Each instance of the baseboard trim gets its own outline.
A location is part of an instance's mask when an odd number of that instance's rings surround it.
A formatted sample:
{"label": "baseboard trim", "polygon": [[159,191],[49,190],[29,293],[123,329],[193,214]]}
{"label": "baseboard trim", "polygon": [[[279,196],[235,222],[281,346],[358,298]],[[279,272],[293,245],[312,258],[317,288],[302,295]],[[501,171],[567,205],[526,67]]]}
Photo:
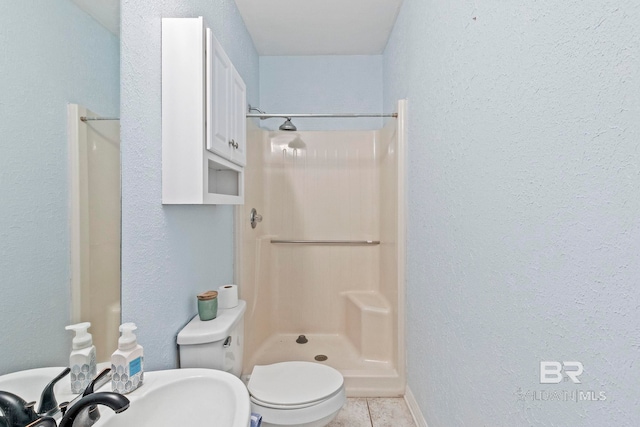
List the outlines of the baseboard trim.
{"label": "baseboard trim", "polygon": [[404,398],[417,426],[418,427],[428,427],[427,423],[411,390],[407,384]]}

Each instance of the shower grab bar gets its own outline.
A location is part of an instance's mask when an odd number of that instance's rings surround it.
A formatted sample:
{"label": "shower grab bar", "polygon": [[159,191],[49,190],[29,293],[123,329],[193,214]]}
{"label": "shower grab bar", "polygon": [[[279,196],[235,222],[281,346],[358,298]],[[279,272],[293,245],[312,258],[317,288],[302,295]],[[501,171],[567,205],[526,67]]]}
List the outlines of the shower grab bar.
{"label": "shower grab bar", "polygon": [[100,120],[107,121],[119,121],[120,119],[121,118],[113,117],[92,117],[82,116],[81,115],[80,120],[84,122],[91,121],[102,121]]}
{"label": "shower grab bar", "polygon": [[367,240],[280,240],[272,239],[270,243],[277,244],[297,244],[320,245],[379,245],[381,241]]}
{"label": "shower grab bar", "polygon": [[246,118],[257,118],[261,119],[276,118],[349,118],[377,118],[390,117],[397,118],[399,114],[395,113],[328,113],[330,114],[322,113],[301,113],[285,114],[279,113],[275,114],[261,113],[247,113]]}

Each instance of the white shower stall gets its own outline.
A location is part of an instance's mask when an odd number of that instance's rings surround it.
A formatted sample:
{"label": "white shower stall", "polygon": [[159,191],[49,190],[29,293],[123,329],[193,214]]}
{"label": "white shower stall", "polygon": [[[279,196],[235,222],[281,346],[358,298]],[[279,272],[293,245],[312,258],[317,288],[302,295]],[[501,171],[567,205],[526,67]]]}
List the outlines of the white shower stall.
{"label": "white shower stall", "polygon": [[[406,100],[398,102],[398,117],[386,119],[383,129],[368,131],[269,131],[259,128],[248,119],[245,204],[237,209],[236,228],[236,276],[240,286],[241,297],[247,301],[244,372],[249,374],[254,366],[292,360],[318,361],[338,369],[344,375],[347,395],[362,397],[402,396],[405,390],[404,329],[404,267],[405,143]],[[252,208],[263,218],[254,228],[249,224]]]}

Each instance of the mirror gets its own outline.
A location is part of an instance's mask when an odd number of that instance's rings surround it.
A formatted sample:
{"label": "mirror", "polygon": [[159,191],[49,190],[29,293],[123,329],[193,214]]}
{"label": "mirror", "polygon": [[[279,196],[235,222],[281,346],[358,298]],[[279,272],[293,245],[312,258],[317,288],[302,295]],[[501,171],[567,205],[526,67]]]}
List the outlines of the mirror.
{"label": "mirror", "polygon": [[68,111],[70,208],[71,298],[71,323],[90,322],[98,362],[109,361],[112,352],[116,349],[120,322],[120,261],[121,231],[120,134],[119,121],[112,118],[102,117],[77,104],[69,104]]}
{"label": "mirror", "polygon": [[[90,329],[96,342],[102,334],[117,335],[104,319],[119,319],[119,269],[119,196],[96,202],[95,196],[106,192],[104,185],[91,177],[107,175],[88,155],[105,153],[119,166],[119,154],[114,154],[120,143],[112,137],[119,134],[118,121],[92,121],[80,124],[76,132],[89,134],[83,148],[91,163],[83,176],[93,182],[77,181],[78,193],[83,191],[93,198],[85,205],[76,200],[71,187],[74,155],[70,149],[71,123],[74,119],[68,114],[69,104],[78,104],[104,116],[118,117],[119,113],[119,39],[71,1],[26,0],[6,3],[0,18],[0,152],[0,279],[2,344],[0,348],[0,375],[19,370],[48,366],[67,366],[72,335],[64,326],[100,312]],[[72,223],[72,205],[102,219],[116,212],[117,244],[107,233],[107,225]],[[88,273],[78,265],[77,260],[87,262],[93,269]],[[93,227],[98,236],[79,233],[80,229]],[[99,360],[116,348],[103,346]],[[116,260],[118,266],[99,264],[102,259]],[[74,246],[80,251],[73,261],[71,254]],[[119,180],[119,170],[108,181]],[[112,310],[109,318],[102,308]],[[115,289],[108,288],[106,283],[115,284]],[[115,296],[116,303],[107,302]],[[89,308],[80,308],[81,303]]]}

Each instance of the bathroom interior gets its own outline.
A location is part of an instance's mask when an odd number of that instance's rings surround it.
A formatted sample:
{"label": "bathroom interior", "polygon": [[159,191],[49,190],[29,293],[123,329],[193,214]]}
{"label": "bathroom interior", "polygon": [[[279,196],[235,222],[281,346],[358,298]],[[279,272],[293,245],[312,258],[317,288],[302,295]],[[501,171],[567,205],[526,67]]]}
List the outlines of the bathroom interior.
{"label": "bathroom interior", "polygon": [[[376,405],[377,399],[401,400],[413,426],[505,425],[638,426],[638,343],[640,255],[640,157],[637,85],[640,6],[631,1],[554,3],[436,2],[419,0],[300,3],[287,0],[266,3],[253,0],[174,0],[162,2],[94,2],[79,0],[10,2],[0,19],[0,136],[2,258],[0,262],[4,330],[0,350],[0,376],[23,370],[67,365],[72,338],[65,325],[89,319],[101,362],[117,347],[119,323],[136,322],[148,372],[173,370],[181,365],[176,336],[197,313],[196,294],[234,282],[245,302],[242,377],[246,382],[255,366],[304,359],[339,370],[352,410],[368,412],[366,426],[397,425],[403,415]],[[163,204],[161,24],[163,17],[192,18],[202,16],[246,84],[246,157],[243,204]],[[542,384],[541,361],[579,361],[584,368],[580,383]],[[290,117],[295,130],[279,130],[286,117],[259,119],[259,111],[281,115],[371,113],[387,117]],[[549,400],[543,394],[560,391],[563,396],[607,396],[603,399]],[[262,219],[252,228],[251,208]]]}

